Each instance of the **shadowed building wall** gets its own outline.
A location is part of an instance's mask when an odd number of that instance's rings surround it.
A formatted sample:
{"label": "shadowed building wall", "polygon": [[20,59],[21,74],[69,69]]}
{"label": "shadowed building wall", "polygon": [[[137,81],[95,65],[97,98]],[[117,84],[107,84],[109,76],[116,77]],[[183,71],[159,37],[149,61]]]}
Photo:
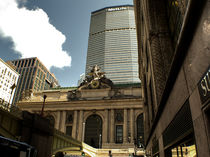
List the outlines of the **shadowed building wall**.
{"label": "shadowed building wall", "polygon": [[137,30],[140,76],[142,82],[144,106],[144,114],[146,154],[153,156],[168,157],[182,155],[208,157],[210,156],[209,111],[210,106],[209,102],[210,92],[209,88],[210,82],[209,77],[210,55],[209,45],[210,39],[209,27],[210,9],[210,1],[206,0],[202,1],[190,0],[134,0]]}

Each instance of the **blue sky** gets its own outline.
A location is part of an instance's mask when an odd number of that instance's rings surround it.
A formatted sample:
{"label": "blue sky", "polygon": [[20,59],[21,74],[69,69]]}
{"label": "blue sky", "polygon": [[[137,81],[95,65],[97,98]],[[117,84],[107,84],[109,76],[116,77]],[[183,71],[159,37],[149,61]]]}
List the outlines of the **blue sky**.
{"label": "blue sky", "polygon": [[[91,12],[105,7],[118,5],[133,4],[133,0],[19,0],[20,2],[18,8],[13,7],[13,9],[3,9],[9,5],[13,6],[14,0],[3,0],[5,1],[0,3],[0,18],[6,20],[1,23],[0,21],[0,58],[6,61],[16,59],[23,57],[37,57],[42,61],[44,65],[48,67],[52,73],[54,73],[59,82],[62,87],[70,86],[76,86],[80,75],[85,72],[86,57],[88,44],[88,38]],[[12,11],[11,15],[7,13]]]}

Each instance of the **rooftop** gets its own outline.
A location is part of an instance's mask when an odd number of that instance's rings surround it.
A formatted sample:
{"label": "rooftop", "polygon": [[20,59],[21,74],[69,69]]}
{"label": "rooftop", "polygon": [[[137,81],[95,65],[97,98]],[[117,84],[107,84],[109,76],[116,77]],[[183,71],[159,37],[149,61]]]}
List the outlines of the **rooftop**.
{"label": "rooftop", "polygon": [[101,9],[99,9],[95,11],[91,12],[91,14],[93,14],[97,12],[101,11],[105,9],[112,8],[125,7],[133,7],[135,6],[131,5],[127,4],[129,5],[125,5],[113,6],[105,7]]}
{"label": "rooftop", "polygon": [[[114,84],[114,88],[127,87],[139,87],[140,88],[141,87],[141,83],[126,83],[122,84]],[[74,90],[78,88],[79,87],[74,86],[76,87],[62,87],[52,88],[49,90]]]}

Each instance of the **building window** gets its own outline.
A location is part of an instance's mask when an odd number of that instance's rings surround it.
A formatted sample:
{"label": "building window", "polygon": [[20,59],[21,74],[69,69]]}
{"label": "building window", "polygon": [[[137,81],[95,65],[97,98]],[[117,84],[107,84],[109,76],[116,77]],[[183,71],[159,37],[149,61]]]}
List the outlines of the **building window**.
{"label": "building window", "polygon": [[70,136],[72,136],[72,126],[66,126],[66,134]]}
{"label": "building window", "polygon": [[29,59],[28,67],[30,67],[31,61],[31,59]]}
{"label": "building window", "polygon": [[6,75],[7,69],[7,67],[4,72],[4,75]]}
{"label": "building window", "polygon": [[32,59],[32,63],[31,66],[35,65],[34,64],[34,59]]}
{"label": "building window", "polygon": [[25,67],[27,66],[28,60],[25,60],[24,68]]}
{"label": "building window", "polygon": [[167,3],[168,21],[169,19],[169,27],[173,41],[173,43],[174,47],[175,47],[180,33],[183,21],[183,18],[187,7],[188,1],[189,0],[168,0]]}
{"label": "building window", "polygon": [[144,144],[144,126],[143,122],[144,124],[143,119],[143,113],[141,114],[137,117],[137,141],[143,144]]}
{"label": "building window", "polygon": [[116,143],[123,143],[123,125],[116,125]]}
{"label": "building window", "polygon": [[169,148],[165,151],[165,155],[168,157],[189,157],[187,156],[193,157],[197,156],[195,141],[193,137],[194,136],[189,136],[188,139],[187,139],[183,142],[180,143],[180,144],[173,146]]}
{"label": "building window", "polygon": [[22,62],[21,65],[21,67],[23,67],[24,61],[25,60],[20,61]]}
{"label": "building window", "polygon": [[68,124],[72,124],[73,122],[73,115],[71,114],[67,114],[66,119],[66,123]]}
{"label": "building window", "polygon": [[20,67],[20,61],[18,61],[18,66],[16,67]]}
{"label": "building window", "polygon": [[37,74],[38,78],[39,77],[40,71],[40,69],[38,69]]}

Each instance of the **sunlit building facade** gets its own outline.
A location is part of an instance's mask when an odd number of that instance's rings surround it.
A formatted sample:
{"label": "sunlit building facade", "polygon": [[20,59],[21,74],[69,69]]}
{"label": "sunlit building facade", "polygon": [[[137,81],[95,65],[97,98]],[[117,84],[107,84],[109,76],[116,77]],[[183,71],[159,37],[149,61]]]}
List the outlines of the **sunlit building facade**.
{"label": "sunlit building facade", "polygon": [[33,91],[37,91],[49,89],[52,87],[54,87],[58,86],[58,82],[54,75],[44,66],[38,58],[34,57],[35,58],[27,58],[10,61],[15,67],[17,72],[20,74],[20,78],[18,83],[15,95],[15,102],[16,102],[20,99],[23,94],[27,94],[25,95],[32,93]]}
{"label": "sunlit building facade", "polygon": [[5,62],[0,58],[0,104],[5,104],[5,103],[9,104],[8,108],[12,103],[13,99],[16,88],[15,88],[17,84],[19,76],[19,75],[15,70],[13,66]]}
{"label": "sunlit building facade", "polygon": [[[43,103],[43,94],[47,96],[45,103],[44,116],[50,119],[56,129],[88,145],[94,148],[103,149],[103,156],[108,156],[109,150],[115,149],[111,154],[119,154],[115,156],[128,156],[134,152],[134,144],[135,140],[139,141],[143,140],[144,135],[143,130],[143,110],[142,106],[143,102],[141,96],[141,89],[140,84],[124,84],[123,86],[121,85],[115,85],[111,88],[103,88],[104,86],[98,89],[93,88],[87,89],[82,89],[75,87],[55,88],[48,90],[35,92],[29,97],[25,97],[16,104],[23,110],[35,113],[40,114]],[[141,149],[137,150],[140,155],[144,153]]]}
{"label": "sunlit building facade", "polygon": [[107,77],[112,80],[114,84],[131,83],[135,83],[140,82],[138,75],[138,65],[137,44],[135,22],[134,13],[134,9],[132,5],[128,5],[124,6],[120,6],[110,7],[105,8],[92,12],[91,18],[88,47],[86,67],[86,76],[89,71],[89,67],[97,65],[101,68],[101,70],[105,72]]}

